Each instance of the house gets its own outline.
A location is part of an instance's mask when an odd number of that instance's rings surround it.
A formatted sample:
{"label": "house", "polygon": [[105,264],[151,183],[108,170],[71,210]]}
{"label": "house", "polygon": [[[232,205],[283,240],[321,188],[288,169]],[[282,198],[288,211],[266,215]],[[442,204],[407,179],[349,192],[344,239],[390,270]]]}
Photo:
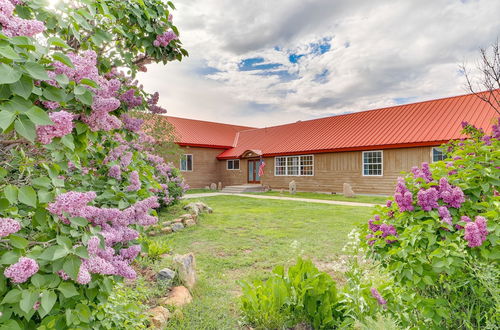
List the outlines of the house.
{"label": "house", "polygon": [[[176,143],[182,148],[183,155],[176,162],[191,188],[201,188],[213,183],[222,182],[223,186],[252,183],[268,186],[272,189],[287,189],[290,181],[295,180],[298,190],[341,193],[344,183],[349,183],[356,193],[377,194],[392,194],[398,175],[424,162],[438,161],[446,157],[439,146],[451,140],[464,137],[461,133],[461,122],[466,121],[479,127],[490,129],[492,121],[498,116],[491,106],[474,95],[470,94],[347,114],[263,128],[256,128],[172,117],[164,117],[174,126]],[[263,175],[259,175],[259,165],[264,161]]]}

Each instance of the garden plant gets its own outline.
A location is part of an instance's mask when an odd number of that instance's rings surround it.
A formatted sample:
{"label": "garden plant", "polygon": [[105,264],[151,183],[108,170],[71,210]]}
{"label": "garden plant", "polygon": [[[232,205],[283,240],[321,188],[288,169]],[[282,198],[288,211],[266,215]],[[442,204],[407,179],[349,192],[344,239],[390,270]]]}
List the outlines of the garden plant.
{"label": "garden plant", "polygon": [[[138,238],[142,228],[157,221],[155,209],[175,203],[186,188],[177,170],[164,161],[155,139],[166,129],[156,124],[151,115],[166,112],[158,105],[159,95],[147,93],[135,79],[136,72],[145,70],[148,63],[181,60],[188,53],[182,48],[177,29],[172,22],[173,3],[156,0],[122,1],[95,0],[59,1],[53,8],[46,0],[0,0],[0,329],[49,329],[114,327],[108,322],[101,322],[109,309],[97,308],[106,302],[116,283],[124,278],[134,279],[136,274],[131,264],[141,250]],[[144,121],[148,124],[147,129],[140,129]]]}

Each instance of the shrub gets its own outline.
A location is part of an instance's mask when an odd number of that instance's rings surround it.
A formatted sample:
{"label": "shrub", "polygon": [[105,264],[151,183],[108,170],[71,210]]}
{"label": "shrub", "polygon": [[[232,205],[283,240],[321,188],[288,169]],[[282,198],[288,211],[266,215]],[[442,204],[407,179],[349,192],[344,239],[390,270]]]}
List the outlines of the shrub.
{"label": "shrub", "polygon": [[343,306],[340,304],[335,282],[328,274],[321,272],[309,261],[305,261],[299,258],[296,265],[290,267],[287,272],[281,267],[276,267],[273,271],[270,278],[265,281],[256,281],[252,284],[240,281],[243,291],[243,295],[241,299],[243,312],[248,321],[259,328],[276,329],[293,326],[305,321],[316,329],[333,328],[341,323],[343,315]]}
{"label": "shrub", "polygon": [[405,320],[406,324],[444,328],[490,328],[498,324],[499,291],[498,282],[498,263],[500,252],[498,244],[500,211],[499,187],[500,183],[500,124],[494,125],[492,135],[488,136],[481,130],[464,123],[464,133],[469,134],[470,138],[452,142],[444,147],[448,154],[448,160],[412,169],[412,173],[398,180],[394,200],[388,201],[387,206],[378,208],[374,217],[369,220],[367,239],[371,257],[376,259],[394,276],[396,283],[403,291],[401,298],[412,314]]}

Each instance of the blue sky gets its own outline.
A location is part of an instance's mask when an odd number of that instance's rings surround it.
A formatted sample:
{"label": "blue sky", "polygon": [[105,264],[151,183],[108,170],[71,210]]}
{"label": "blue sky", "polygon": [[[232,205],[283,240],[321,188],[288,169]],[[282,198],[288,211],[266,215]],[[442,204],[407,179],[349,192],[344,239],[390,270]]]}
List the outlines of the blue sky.
{"label": "blue sky", "polygon": [[139,76],[148,91],[160,91],[160,103],[167,108],[170,115],[190,118],[256,126],[261,127],[418,101],[461,94],[465,94],[464,79],[457,67],[465,61],[472,68],[478,57],[479,47],[487,47],[500,36],[500,0],[423,0],[419,1],[361,0],[280,0],[255,2],[250,0],[175,0],[174,22],[181,32],[181,39],[191,56],[182,62],[150,66],[148,72]]}

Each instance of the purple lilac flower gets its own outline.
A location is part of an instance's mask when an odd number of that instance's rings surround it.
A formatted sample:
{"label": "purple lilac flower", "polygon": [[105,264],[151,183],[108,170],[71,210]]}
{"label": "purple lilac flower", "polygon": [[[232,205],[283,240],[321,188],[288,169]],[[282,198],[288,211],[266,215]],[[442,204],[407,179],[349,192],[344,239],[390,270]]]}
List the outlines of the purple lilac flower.
{"label": "purple lilac flower", "polygon": [[2,27],[2,33],[9,37],[20,36],[26,36],[31,37],[44,31],[45,27],[44,23],[37,20],[31,20],[23,19],[19,17],[13,15],[14,5],[22,3],[18,0],[11,1],[7,0],[0,0],[0,24]]}
{"label": "purple lilac flower", "polygon": [[464,239],[468,242],[468,247],[474,247],[481,246],[484,241],[486,240],[488,233],[486,226],[486,219],[481,216],[476,216],[475,222],[468,222],[465,227]]}
{"label": "purple lilac flower", "polygon": [[368,224],[369,224],[369,228],[372,232],[376,232],[379,231],[380,227],[380,225],[374,224],[375,221],[378,222],[380,221],[380,216],[375,214],[374,219],[369,219]]}
{"label": "purple lilac flower", "polygon": [[371,293],[372,295],[377,301],[379,305],[386,305],[387,303],[387,301],[382,297],[377,289],[372,287],[371,289]]}
{"label": "purple lilac flower", "polygon": [[46,125],[38,126],[36,130],[37,136],[39,140],[42,144],[50,144],[55,137],[62,137],[71,133],[74,127],[73,121],[74,115],[66,111],[62,110],[62,111],[50,113],[49,116],[54,125]]}
{"label": "purple lilac flower", "polygon": [[131,117],[126,114],[124,114],[119,118],[121,119],[123,123],[125,128],[133,132],[139,132],[144,121],[142,119],[134,118]]}
{"label": "purple lilac flower", "polygon": [[178,39],[177,35],[172,31],[168,30],[170,31],[167,31],[162,34],[158,35],[153,43],[154,46],[157,47],[165,47],[173,40]]}
{"label": "purple lilac flower", "polygon": [[441,217],[442,221],[450,225],[452,225],[452,218],[449,211],[447,207],[443,206],[439,206],[438,209],[439,216]]}
{"label": "purple lilac flower", "polygon": [[25,257],[21,257],[18,262],[12,265],[5,269],[4,273],[5,277],[10,278],[13,283],[24,283],[33,275],[39,270],[39,267],[35,260]]}
{"label": "purple lilac flower", "polygon": [[119,165],[114,165],[109,169],[108,174],[109,176],[118,180],[121,180],[121,169]]}
{"label": "purple lilac flower", "polygon": [[127,104],[129,108],[133,108],[138,106],[142,104],[142,98],[139,96],[135,96],[135,89],[131,88],[124,93],[120,96],[120,100]]}
{"label": "purple lilac flower", "polygon": [[0,218],[0,237],[4,237],[17,232],[21,230],[21,226],[19,222],[13,219],[9,218]]}
{"label": "purple lilac flower", "polygon": [[132,160],[132,156],[133,156],[132,152],[127,152],[121,157],[120,162],[120,166],[123,168],[125,168],[129,166]]}
{"label": "purple lilac flower", "polygon": [[387,200],[386,203],[386,207],[390,208],[392,205],[393,201],[391,200]]}
{"label": "purple lilac flower", "polygon": [[496,139],[500,139],[500,117],[497,122],[497,124],[492,125],[492,137]]}
{"label": "purple lilac flower", "polygon": [[412,202],[413,204],[413,197],[412,193],[408,190],[405,184],[405,182],[403,178],[399,177],[398,182],[396,186],[396,191],[394,197],[395,200],[401,212],[408,211],[413,211],[414,209]]}
{"label": "purple lilac flower", "polygon": [[429,165],[427,162],[423,162],[425,163],[422,163],[422,168],[420,169],[417,167],[416,166],[411,169],[412,172],[414,176],[414,178],[421,178],[425,180],[425,182],[429,183],[430,182],[433,180],[431,171],[430,170]]}
{"label": "purple lilac flower", "polygon": [[78,217],[81,213],[85,206],[96,198],[96,192],[86,192],[84,193],[71,191],[67,193],[62,194],[56,197],[56,201],[49,204],[47,210],[51,213],[58,216],[63,223],[69,224],[70,222],[67,218],[65,214],[66,212],[71,217]]}
{"label": "purple lilac flower", "polygon": [[442,177],[439,182],[439,197],[446,203],[450,206],[456,208],[460,208],[465,201],[465,196],[462,190],[458,187],[454,187],[450,185],[446,177]]}
{"label": "purple lilac flower", "polygon": [[424,211],[430,211],[434,208],[438,208],[439,204],[437,203],[439,195],[437,190],[432,187],[428,189],[427,190],[423,189],[420,190],[417,195],[418,202],[417,203],[421,206]]}
{"label": "purple lilac flower", "polygon": [[76,282],[83,285],[88,284],[91,280],[91,275],[89,271],[82,265],[81,264],[77,277]]}
{"label": "purple lilac flower", "polygon": [[481,139],[484,143],[486,145],[490,146],[492,144],[491,140],[491,136],[486,135],[481,138]]}
{"label": "purple lilac flower", "polygon": [[129,180],[130,184],[127,188],[127,191],[136,191],[140,189],[141,187],[141,183],[139,177],[139,175],[137,171],[134,171],[130,173]]}

